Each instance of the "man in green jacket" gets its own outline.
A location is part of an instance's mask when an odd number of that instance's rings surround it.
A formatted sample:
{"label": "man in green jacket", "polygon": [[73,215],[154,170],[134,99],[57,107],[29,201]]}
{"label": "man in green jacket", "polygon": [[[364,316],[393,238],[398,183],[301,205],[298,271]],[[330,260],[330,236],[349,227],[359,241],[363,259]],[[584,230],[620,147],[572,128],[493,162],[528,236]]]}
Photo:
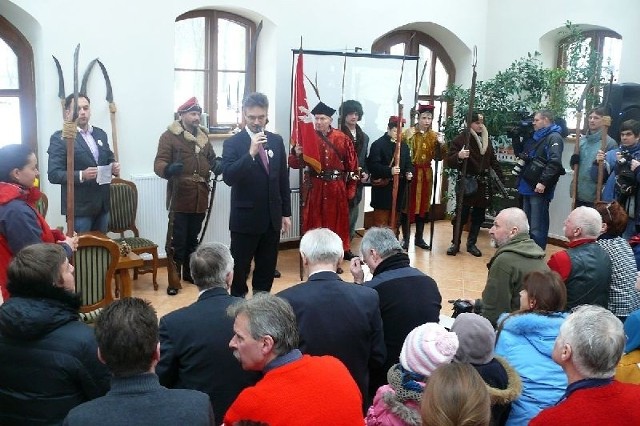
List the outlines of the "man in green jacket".
{"label": "man in green jacket", "polygon": [[497,250],[488,264],[489,269],[486,286],[482,293],[483,315],[495,326],[500,314],[520,309],[520,294],[523,277],[530,271],[544,271],[549,269],[545,261],[545,252],[529,237],[529,226],[525,212],[518,208],[507,208],[499,212],[490,231],[491,243]]}

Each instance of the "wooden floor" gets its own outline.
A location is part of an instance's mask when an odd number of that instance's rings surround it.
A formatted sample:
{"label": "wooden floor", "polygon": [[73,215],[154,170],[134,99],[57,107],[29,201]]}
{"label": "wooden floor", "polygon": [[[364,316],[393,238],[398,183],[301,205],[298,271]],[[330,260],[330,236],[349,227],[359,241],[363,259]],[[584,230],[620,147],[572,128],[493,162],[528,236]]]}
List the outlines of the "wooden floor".
{"label": "wooden floor", "polygon": [[[481,230],[477,246],[483,253],[482,257],[477,258],[464,251],[465,247],[466,232],[462,238],[462,251],[456,256],[447,256],[446,251],[450,244],[452,231],[452,227],[449,221],[440,221],[436,223],[432,251],[427,251],[414,247],[412,238],[408,253],[410,257],[412,265],[435,279],[443,298],[443,314],[451,314],[451,306],[446,300],[460,298],[476,299],[480,297],[486,281],[487,273],[487,263],[495,251],[489,244],[488,229]],[[166,268],[160,268],[158,275],[159,290],[154,292],[150,274],[141,275],[138,280],[133,282],[133,295],[150,301],[157,311],[159,317],[176,309],[193,303],[198,298],[198,291],[195,285],[183,283],[183,289],[175,296],[167,296],[166,291],[167,283]],[[278,267],[282,274],[281,278],[275,279],[272,292],[275,293],[300,282],[298,260],[299,253],[297,249],[290,249],[279,252]],[[346,281],[353,281],[348,269],[348,263],[344,262],[342,267],[346,270],[341,276]],[[361,238],[356,237],[352,244],[352,252],[357,253]],[[553,246],[547,246],[547,257],[561,248]]]}

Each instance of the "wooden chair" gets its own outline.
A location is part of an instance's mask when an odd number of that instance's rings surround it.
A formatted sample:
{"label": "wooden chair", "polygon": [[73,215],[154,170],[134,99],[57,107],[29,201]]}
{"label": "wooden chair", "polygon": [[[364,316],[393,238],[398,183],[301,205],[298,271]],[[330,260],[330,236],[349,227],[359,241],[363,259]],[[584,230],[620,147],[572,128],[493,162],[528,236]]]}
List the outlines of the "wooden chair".
{"label": "wooden chair", "polygon": [[74,254],[73,261],[75,272],[76,291],[82,294],[82,305],[80,309],[80,315],[83,322],[91,323],[95,321],[102,309],[114,301],[113,282],[120,255],[119,246],[111,239],[88,234],[81,234],[78,238],[78,249]]}
{"label": "wooden chair", "polygon": [[[138,274],[152,273],[154,290],[158,290],[157,276],[158,262],[158,245],[149,239],[141,238],[137,227],[135,223],[137,214],[138,196],[136,184],[130,181],[118,178],[114,178],[111,183],[110,188],[110,221],[108,231],[114,233],[120,234],[120,238],[114,240],[118,243],[126,242],[131,248],[134,253],[139,254],[146,253],[152,255],[152,262],[151,269],[134,268],[134,280],[138,278]],[[124,237],[127,231],[133,234],[133,237]]]}
{"label": "wooden chair", "polygon": [[39,200],[36,203],[36,208],[41,215],[42,215],[45,219],[48,211],[48,198],[45,193],[41,192],[41,196]]}

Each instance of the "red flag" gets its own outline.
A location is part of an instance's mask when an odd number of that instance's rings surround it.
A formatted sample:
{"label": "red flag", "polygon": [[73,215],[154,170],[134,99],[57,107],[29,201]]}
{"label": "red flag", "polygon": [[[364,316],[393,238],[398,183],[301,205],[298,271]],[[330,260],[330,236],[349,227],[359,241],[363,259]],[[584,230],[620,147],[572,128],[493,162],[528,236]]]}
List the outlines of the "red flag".
{"label": "red flag", "polygon": [[301,51],[298,57],[295,76],[294,91],[292,98],[293,104],[291,145],[296,146],[298,143],[303,149],[303,160],[317,172],[321,172],[321,167],[318,142],[315,132],[313,117],[309,110],[304,83],[303,64],[303,55]]}

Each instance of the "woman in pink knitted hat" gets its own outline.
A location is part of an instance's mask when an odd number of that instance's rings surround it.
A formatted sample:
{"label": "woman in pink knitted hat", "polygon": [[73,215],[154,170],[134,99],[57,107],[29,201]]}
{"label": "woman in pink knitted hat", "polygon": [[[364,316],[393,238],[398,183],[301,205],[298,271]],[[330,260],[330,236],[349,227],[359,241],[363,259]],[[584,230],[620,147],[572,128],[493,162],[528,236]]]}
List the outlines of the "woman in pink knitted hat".
{"label": "woman in pink knitted hat", "polygon": [[389,369],[387,376],[388,384],[380,387],[377,391],[372,405],[369,409],[365,420],[368,426],[421,426],[420,402],[427,380],[439,366],[450,363],[457,351],[459,344],[456,334],[447,330],[442,326],[436,323],[427,323],[413,329],[406,337],[400,355],[400,363],[396,364]]}

